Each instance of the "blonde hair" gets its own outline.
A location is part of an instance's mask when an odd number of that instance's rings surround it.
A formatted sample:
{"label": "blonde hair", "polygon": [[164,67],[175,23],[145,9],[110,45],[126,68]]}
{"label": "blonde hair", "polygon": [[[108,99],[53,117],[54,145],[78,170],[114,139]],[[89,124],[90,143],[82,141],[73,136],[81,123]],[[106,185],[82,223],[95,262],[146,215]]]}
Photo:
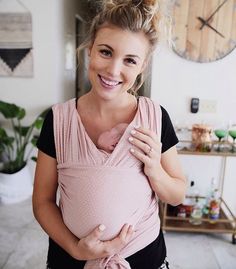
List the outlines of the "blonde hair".
{"label": "blonde hair", "polygon": [[[87,39],[78,47],[78,52],[83,49],[92,46],[93,43],[96,37],[96,34],[99,29],[106,24],[114,25],[122,29],[131,31],[132,32],[143,32],[149,41],[150,49],[149,58],[153,51],[154,51],[159,40],[160,32],[161,17],[160,6],[160,1],[156,0],[113,0],[106,0],[102,2],[101,7],[101,11],[95,16],[91,24],[89,33]],[[130,90],[130,92],[136,95],[138,90],[142,85],[144,81],[144,74],[142,73],[137,76],[135,83]]]}

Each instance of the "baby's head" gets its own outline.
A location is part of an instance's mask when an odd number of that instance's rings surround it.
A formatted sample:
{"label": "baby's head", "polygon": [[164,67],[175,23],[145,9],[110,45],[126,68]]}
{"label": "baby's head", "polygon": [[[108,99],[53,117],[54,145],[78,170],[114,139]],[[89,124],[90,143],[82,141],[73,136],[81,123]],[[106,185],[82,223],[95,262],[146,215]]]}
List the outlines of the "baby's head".
{"label": "baby's head", "polygon": [[112,128],[110,131],[103,132],[99,137],[97,142],[98,148],[106,151],[110,153],[112,152],[118,143],[120,139],[125,131],[128,125],[128,124],[125,123],[121,123]]}

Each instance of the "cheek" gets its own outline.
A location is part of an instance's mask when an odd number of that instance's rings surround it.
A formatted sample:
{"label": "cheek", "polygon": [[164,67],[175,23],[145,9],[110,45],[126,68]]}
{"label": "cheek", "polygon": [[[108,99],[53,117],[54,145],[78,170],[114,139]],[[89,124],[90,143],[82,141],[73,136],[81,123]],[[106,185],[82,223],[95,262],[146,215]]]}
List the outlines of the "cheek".
{"label": "cheek", "polygon": [[88,67],[89,71],[94,71],[97,67],[96,61],[92,59],[90,59]]}
{"label": "cheek", "polygon": [[134,71],[127,73],[127,80],[131,83],[129,84],[133,84],[135,81],[139,73],[139,72],[136,71],[138,70],[134,70]]}
{"label": "cheek", "polygon": [[94,72],[99,73],[105,69],[103,68],[106,68],[105,62],[101,60],[98,58],[94,59],[96,58],[90,60],[88,68],[89,72]]}

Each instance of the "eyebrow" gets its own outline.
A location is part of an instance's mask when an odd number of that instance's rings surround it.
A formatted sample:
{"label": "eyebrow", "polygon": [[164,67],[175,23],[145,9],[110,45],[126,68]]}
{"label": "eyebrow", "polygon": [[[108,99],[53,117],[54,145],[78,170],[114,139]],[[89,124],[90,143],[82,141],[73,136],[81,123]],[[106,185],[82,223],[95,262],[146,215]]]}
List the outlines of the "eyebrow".
{"label": "eyebrow", "polygon": [[[99,46],[104,46],[108,48],[112,51],[114,51],[114,49],[110,46],[106,44],[100,44],[97,46],[101,47]],[[136,55],[129,54],[125,56],[128,57],[139,58],[139,59],[141,58],[137,55]]]}

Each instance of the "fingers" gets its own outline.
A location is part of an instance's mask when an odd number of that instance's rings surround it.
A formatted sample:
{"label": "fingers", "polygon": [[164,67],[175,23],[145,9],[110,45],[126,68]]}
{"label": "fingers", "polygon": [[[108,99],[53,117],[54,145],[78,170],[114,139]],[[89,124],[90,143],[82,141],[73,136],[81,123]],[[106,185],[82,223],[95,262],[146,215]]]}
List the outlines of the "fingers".
{"label": "fingers", "polygon": [[140,127],[139,128],[135,128],[135,129],[131,131],[131,135],[129,138],[130,143],[137,147],[139,149],[146,154],[146,155],[151,153],[151,151],[155,151],[159,153],[161,152],[161,144],[159,140],[157,135],[153,132],[147,129]]}
{"label": "fingers", "polygon": [[[145,143],[147,146],[153,144],[154,141],[153,141],[152,137],[151,137],[146,134],[139,132],[141,131],[132,130],[131,133],[131,137],[130,135],[129,141],[131,142],[135,141],[133,142],[137,142],[138,139],[141,142]],[[133,138],[133,141],[132,140]]]}
{"label": "fingers", "polygon": [[122,228],[118,236],[113,239],[109,241],[105,241],[106,245],[109,249],[112,254],[115,253],[119,252],[131,239],[133,235],[134,231],[133,226],[128,224],[125,224]]}
{"label": "fingers", "polygon": [[106,228],[105,225],[101,224],[93,230],[87,237],[88,239],[93,240],[99,240],[101,237]]}
{"label": "fingers", "polygon": [[122,227],[122,228],[120,233],[119,233],[118,237],[113,240],[117,240],[117,242],[123,246],[128,243],[128,242],[131,238],[133,234],[134,230],[132,225],[126,224]]}
{"label": "fingers", "polygon": [[132,144],[143,151],[146,154],[150,153],[150,151],[152,148],[149,144],[145,143],[144,142],[139,140],[139,139],[133,137],[129,137],[129,140],[131,143]]}
{"label": "fingers", "polygon": [[160,138],[159,134],[158,134],[154,132],[149,129],[144,128],[140,126],[141,127],[136,127],[134,128],[137,133],[141,133],[149,137],[155,142],[160,142]]}
{"label": "fingers", "polygon": [[148,156],[139,151],[132,148],[131,147],[130,151],[135,157],[143,163],[146,164],[148,164],[150,160]]}
{"label": "fingers", "polygon": [[92,231],[89,235],[84,238],[80,239],[79,243],[78,244],[80,252],[80,254],[83,258],[83,259],[87,260],[106,257],[117,253],[129,242],[133,234],[133,229],[131,225],[125,224],[122,228],[118,236],[111,240],[103,241],[99,239],[103,233],[105,229],[105,225],[101,224]]}
{"label": "fingers", "polygon": [[131,238],[133,234],[133,230],[134,230],[132,225],[125,224],[122,229],[119,235],[120,240],[125,243],[129,243],[128,242]]}

